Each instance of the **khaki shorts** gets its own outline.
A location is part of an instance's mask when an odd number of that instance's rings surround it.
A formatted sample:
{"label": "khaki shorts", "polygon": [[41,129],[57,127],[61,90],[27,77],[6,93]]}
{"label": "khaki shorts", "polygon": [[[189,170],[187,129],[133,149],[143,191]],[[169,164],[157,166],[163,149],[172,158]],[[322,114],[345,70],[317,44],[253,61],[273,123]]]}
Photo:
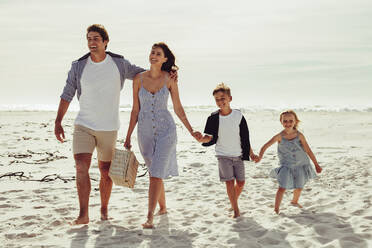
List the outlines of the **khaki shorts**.
{"label": "khaki shorts", "polygon": [[220,182],[224,182],[236,179],[238,181],[245,181],[245,168],[243,160],[239,157],[238,157],[217,156],[219,169]]}
{"label": "khaki shorts", "polygon": [[117,136],[117,131],[96,131],[80,125],[75,125],[73,135],[73,154],[88,153],[92,154],[95,147],[97,150],[97,159],[100,161],[107,161],[107,162],[112,160],[113,153],[115,148]]}

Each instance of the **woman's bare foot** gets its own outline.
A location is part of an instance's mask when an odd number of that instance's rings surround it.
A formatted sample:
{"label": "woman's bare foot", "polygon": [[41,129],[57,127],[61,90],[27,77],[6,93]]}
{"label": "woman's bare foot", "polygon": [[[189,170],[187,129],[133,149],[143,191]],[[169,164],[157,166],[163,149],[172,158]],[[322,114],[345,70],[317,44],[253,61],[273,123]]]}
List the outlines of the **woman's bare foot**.
{"label": "woman's bare foot", "polygon": [[82,217],[79,216],[77,219],[69,223],[71,225],[79,225],[88,224],[89,222],[89,218],[88,216]]}
{"label": "woman's bare foot", "polygon": [[292,202],[290,203],[294,206],[300,207],[298,208],[303,208],[302,205],[301,205],[297,202]]}
{"label": "woman's bare foot", "polygon": [[167,210],[165,207],[164,209],[160,209],[157,213],[156,215],[162,215],[167,214]]}
{"label": "woman's bare foot", "polygon": [[148,229],[154,228],[153,221],[153,213],[148,213],[147,221],[143,224],[142,223],[143,228]]}

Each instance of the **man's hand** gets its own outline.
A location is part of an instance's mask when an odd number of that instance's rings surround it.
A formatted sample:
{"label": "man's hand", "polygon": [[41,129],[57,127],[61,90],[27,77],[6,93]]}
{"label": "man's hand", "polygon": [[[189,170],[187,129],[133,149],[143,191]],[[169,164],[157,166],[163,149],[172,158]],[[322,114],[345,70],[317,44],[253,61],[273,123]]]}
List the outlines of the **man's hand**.
{"label": "man's hand", "polygon": [[61,124],[61,122],[55,122],[55,127],[54,132],[57,139],[59,141],[62,143],[64,142],[65,137],[64,130]]}
{"label": "man's hand", "polygon": [[178,82],[178,75],[177,71],[173,71],[175,72],[171,71],[170,74],[170,79],[176,82]]}

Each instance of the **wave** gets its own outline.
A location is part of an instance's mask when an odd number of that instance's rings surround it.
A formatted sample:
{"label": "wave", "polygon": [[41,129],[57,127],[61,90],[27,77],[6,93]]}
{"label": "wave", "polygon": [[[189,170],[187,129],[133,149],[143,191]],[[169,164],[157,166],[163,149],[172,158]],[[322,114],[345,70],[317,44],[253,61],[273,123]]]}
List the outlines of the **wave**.
{"label": "wave", "polygon": [[[372,112],[372,105],[368,106],[334,106],[318,105],[310,106],[312,105],[304,106],[266,106],[262,105],[246,106],[236,106],[232,105],[232,108],[240,109],[243,112],[257,112],[261,111],[274,112],[279,112],[284,111],[290,109],[300,112]],[[51,111],[55,112],[59,109],[57,104],[0,104],[0,111]],[[184,106],[185,111],[188,112],[196,111],[197,112],[212,112],[218,109],[215,105],[195,105],[193,106]],[[131,105],[127,104],[128,105],[120,105],[120,112],[131,112]],[[78,104],[70,104],[68,111],[75,112],[79,111],[79,107]],[[169,109],[173,110],[172,105],[169,105]]]}

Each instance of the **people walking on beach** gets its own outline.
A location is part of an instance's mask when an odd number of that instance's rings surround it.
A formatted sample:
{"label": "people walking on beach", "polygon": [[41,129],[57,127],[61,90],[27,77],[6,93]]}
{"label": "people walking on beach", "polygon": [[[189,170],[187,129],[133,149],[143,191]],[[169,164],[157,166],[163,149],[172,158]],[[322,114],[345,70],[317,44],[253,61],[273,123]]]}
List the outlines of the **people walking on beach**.
{"label": "people walking on beach", "polygon": [[101,176],[99,187],[101,199],[101,220],[108,220],[108,205],[111,193],[112,185],[112,181],[108,175],[112,157],[116,142],[117,134],[120,125],[119,120],[119,113],[120,91],[123,87],[125,79],[133,79],[135,75],[143,71],[143,69],[132,64],[127,60],[123,56],[105,51],[109,42],[109,36],[103,25],[95,24],[88,27],[86,36],[89,50],[87,54],[72,63],[65,86],[62,93],[55,122],[55,136],[62,143],[66,137],[62,125],[62,120],[76,92],[79,101],[80,109],[75,121],[73,136],[73,151],[76,167],[76,183],[79,200],[80,211],[78,218],[71,223],[74,224],[87,224],[89,221],[88,209],[91,186],[89,174],[89,170],[94,149],[97,149],[98,164]]}
{"label": "people walking on beach", "polygon": [[316,175],[310,163],[309,157],[313,161],[317,173],[320,173],[322,170],[317,161],[303,134],[298,131],[298,125],[300,121],[294,111],[290,110],[280,114],[280,121],[284,128],[282,131],[270,139],[261,149],[259,155],[258,162],[261,160],[267,148],[274,144],[276,142],[278,142],[278,154],[280,167],[277,168],[271,171],[270,175],[278,180],[279,187],[276,194],[275,205],[275,212],[279,214],[280,205],[283,197],[284,192],[288,189],[294,189],[291,204],[300,208],[303,208],[298,202],[302,190],[307,181],[316,177]]}
{"label": "people walking on beach", "polygon": [[231,91],[229,87],[222,83],[213,90],[213,95],[219,110],[215,111],[208,117],[204,131],[205,135],[197,141],[204,143],[203,146],[210,146],[216,144],[215,149],[218,162],[220,182],[225,182],[228,196],[234,213],[233,217],[236,218],[240,216],[240,211],[238,205],[238,199],[243,189],[245,182],[245,168],[243,160],[257,160],[258,158],[253,152],[251,147],[247,123],[243,115],[239,110],[231,109],[230,104],[232,100]]}
{"label": "people walking on beach", "polygon": [[174,121],[167,107],[168,98],[170,93],[172,99],[174,111],[191,135],[197,138],[202,137],[201,133],[194,131],[187,118],[180,100],[177,80],[170,78],[170,73],[175,72],[178,68],[175,64],[175,57],[171,51],[165,43],[157,43],[152,46],[149,58],[150,65],[150,70],[137,75],[133,81],[133,103],[129,125],[124,146],[129,150],[131,147],[131,135],[138,121],[138,129],[137,129],[139,148],[142,155],[149,170],[150,181],[148,195],[148,208],[147,221],[141,225],[145,228],[153,228],[153,223],[154,211],[158,202],[160,209],[158,215],[167,214],[166,202],[163,179],[173,176],[178,176],[178,167],[176,157],[176,145],[177,141],[176,126]]}

